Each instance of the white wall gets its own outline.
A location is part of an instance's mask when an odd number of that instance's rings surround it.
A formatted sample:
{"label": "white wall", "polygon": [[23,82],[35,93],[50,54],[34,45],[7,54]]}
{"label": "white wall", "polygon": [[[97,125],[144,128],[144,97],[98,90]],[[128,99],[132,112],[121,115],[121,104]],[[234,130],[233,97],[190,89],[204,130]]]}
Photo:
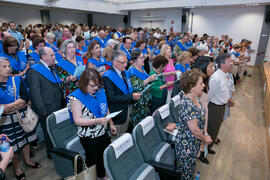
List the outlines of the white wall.
{"label": "white wall", "polygon": [[120,26],[121,26],[123,29],[125,24],[123,23],[123,19],[124,15],[105,14],[99,13],[93,13],[93,24],[99,25],[103,25],[107,26],[108,25],[113,27],[116,28]]}
{"label": "white wall", "polygon": [[85,13],[72,12],[69,10],[64,11],[62,10],[50,10],[50,18],[51,22],[57,22],[55,23],[65,24],[69,25],[73,23],[78,25],[79,24],[87,24],[87,14]]}
{"label": "white wall", "polygon": [[24,8],[12,7],[0,6],[0,24],[4,23],[2,22],[7,22],[14,21],[18,24],[20,24],[24,27],[30,24],[37,24],[41,22],[40,13],[41,12],[37,9]]}
{"label": "white wall", "polygon": [[[159,9],[157,10],[139,10],[131,11],[131,26],[135,27],[139,27],[143,24],[146,24],[144,23],[140,23],[144,20],[150,19],[148,20],[154,20],[152,21],[156,20],[158,21],[163,20],[164,22],[164,28],[168,30],[166,31],[169,32],[171,26],[172,28],[173,26],[174,32],[178,32],[181,31],[182,9]],[[174,21],[174,24],[171,24],[171,21]]]}
{"label": "white wall", "polygon": [[[209,35],[215,35],[219,37],[224,34],[228,34],[232,38],[234,43],[238,43],[244,38],[248,39],[252,41],[252,48],[257,50],[263,21],[264,21],[264,11],[265,7],[261,6],[256,7],[251,7],[241,8],[237,7],[217,8],[208,8],[194,9],[192,10],[194,14],[193,21],[193,32],[200,36],[206,33]],[[255,61],[255,53],[251,60],[250,65],[254,65]]]}

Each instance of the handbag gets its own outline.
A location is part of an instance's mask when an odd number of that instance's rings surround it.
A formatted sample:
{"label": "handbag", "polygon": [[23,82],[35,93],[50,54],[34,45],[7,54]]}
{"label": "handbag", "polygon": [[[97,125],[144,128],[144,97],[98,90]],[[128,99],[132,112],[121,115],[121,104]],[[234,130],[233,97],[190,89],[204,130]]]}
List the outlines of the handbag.
{"label": "handbag", "polygon": [[[38,116],[31,108],[31,106],[29,102],[27,108],[27,109],[25,117],[22,117],[19,112],[20,111],[16,110],[16,114],[18,118],[18,120],[21,126],[25,132],[29,132],[33,131],[37,124],[39,116],[38,118]],[[16,88],[14,76],[12,78],[13,87],[14,91],[15,100],[16,102]]]}
{"label": "handbag", "polygon": [[[66,178],[64,179],[67,180],[97,180],[96,165],[94,165],[88,168],[85,162],[79,154],[77,154],[74,159],[74,170],[73,175]],[[82,161],[85,169],[82,172],[78,173],[77,172],[77,164],[78,158],[81,158]]]}

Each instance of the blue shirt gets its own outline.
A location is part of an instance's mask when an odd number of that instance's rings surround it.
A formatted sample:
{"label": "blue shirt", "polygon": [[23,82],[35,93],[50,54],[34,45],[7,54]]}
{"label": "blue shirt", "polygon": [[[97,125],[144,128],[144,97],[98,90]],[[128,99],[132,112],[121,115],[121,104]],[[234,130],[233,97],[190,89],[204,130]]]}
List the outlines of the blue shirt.
{"label": "blue shirt", "polygon": [[20,46],[21,39],[22,41],[24,39],[23,35],[19,32],[17,31],[9,30],[9,32],[11,35],[12,36],[17,39],[17,40]]}

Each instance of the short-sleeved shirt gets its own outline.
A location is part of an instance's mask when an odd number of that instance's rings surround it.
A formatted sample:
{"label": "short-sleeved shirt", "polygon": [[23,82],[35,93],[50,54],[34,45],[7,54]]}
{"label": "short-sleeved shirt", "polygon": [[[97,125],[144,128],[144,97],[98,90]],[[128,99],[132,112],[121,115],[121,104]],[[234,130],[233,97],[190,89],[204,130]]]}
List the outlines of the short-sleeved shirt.
{"label": "short-sleeved shirt", "polygon": [[9,32],[11,35],[12,36],[17,39],[17,40],[20,46],[21,39],[22,41],[24,39],[23,35],[19,32],[18,31],[14,31],[10,30]]}

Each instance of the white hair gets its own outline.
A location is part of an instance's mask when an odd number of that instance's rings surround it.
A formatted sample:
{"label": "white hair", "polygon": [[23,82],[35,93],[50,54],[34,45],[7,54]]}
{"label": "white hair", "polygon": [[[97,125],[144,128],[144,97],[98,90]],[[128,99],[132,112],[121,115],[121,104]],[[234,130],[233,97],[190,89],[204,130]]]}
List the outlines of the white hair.
{"label": "white hair", "polygon": [[204,44],[200,44],[200,45],[196,47],[200,52],[205,51],[207,51],[208,53],[209,49],[208,46]]}

